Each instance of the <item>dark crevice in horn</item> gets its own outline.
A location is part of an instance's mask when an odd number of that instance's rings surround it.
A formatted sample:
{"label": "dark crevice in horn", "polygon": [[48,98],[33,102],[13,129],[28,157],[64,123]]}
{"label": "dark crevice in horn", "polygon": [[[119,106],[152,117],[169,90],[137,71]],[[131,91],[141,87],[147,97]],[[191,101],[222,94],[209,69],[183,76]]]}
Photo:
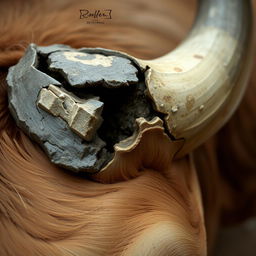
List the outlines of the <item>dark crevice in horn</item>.
{"label": "dark crevice in horn", "polygon": [[[149,121],[159,115],[154,109],[151,100],[147,96],[143,70],[139,69],[134,62],[123,56],[112,54],[108,51],[102,55],[98,52],[87,54],[85,48],[81,51],[60,46],[58,51],[58,46],[38,47],[31,45],[19,63],[11,69],[8,76],[10,109],[19,127],[42,146],[53,163],[70,170],[77,172],[96,172],[103,168],[113,157],[115,144],[126,139],[136,133],[136,119],[142,117]],[[23,103],[27,98],[27,104]]]}

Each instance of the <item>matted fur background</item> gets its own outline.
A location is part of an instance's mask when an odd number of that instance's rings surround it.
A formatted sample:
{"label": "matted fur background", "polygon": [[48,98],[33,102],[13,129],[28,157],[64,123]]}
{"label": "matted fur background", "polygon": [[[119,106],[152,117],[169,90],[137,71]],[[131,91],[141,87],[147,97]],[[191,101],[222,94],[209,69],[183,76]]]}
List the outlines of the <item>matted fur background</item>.
{"label": "matted fur background", "polygon": [[[197,2],[193,0],[119,0],[85,0],[81,1],[61,0],[54,1],[42,0],[10,1],[0,0],[0,7],[0,186],[0,255],[132,255],[128,252],[143,233],[153,230],[156,224],[167,225],[172,221],[184,221],[177,218],[175,208],[187,215],[193,224],[193,233],[200,234],[197,239],[204,236],[199,221],[201,217],[199,210],[193,208],[193,201],[188,191],[183,189],[184,178],[190,175],[191,166],[187,158],[174,162],[170,174],[149,169],[142,172],[137,178],[113,184],[101,184],[78,177],[62,170],[51,164],[40,148],[21,132],[16,126],[9,113],[5,78],[9,67],[17,63],[29,43],[33,42],[40,45],[48,45],[58,43],[68,44],[74,47],[102,47],[124,51],[134,56],[147,59],[159,56],[174,48],[185,36],[192,23]],[[256,85],[256,64],[245,96],[238,110],[226,126],[215,136],[195,151],[194,155],[196,172],[199,178],[202,193],[209,252],[213,248],[218,228],[223,225],[232,225],[256,214],[256,109],[255,105]],[[112,9],[114,19],[104,24],[86,24],[84,20],[79,20],[79,9],[106,9]],[[169,255],[170,250],[168,237],[161,237],[157,255]],[[199,256],[204,250],[204,245],[197,241]],[[193,244],[193,237],[188,237],[183,243]],[[181,255],[176,250],[173,255]]]}

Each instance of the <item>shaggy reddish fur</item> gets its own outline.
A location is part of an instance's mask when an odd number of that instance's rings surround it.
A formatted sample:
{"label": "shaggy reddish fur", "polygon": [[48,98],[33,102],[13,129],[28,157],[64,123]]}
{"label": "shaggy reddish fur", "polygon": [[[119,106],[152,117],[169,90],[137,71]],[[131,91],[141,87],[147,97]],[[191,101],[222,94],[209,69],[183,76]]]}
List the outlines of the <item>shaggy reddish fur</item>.
{"label": "shaggy reddish fur", "polygon": [[[184,158],[171,164],[169,168],[159,172],[150,168],[146,169],[133,179],[112,184],[101,184],[75,176],[52,165],[37,145],[29,140],[16,126],[9,113],[5,80],[8,67],[15,64],[22,56],[27,45],[32,42],[41,45],[60,43],[67,44],[73,47],[102,47],[121,50],[139,58],[150,58],[158,56],[170,50],[183,38],[191,23],[193,15],[194,1],[173,1],[161,0],[161,5],[155,1],[136,0],[124,1],[106,1],[100,0],[88,1],[37,1],[17,1],[0,1],[0,68],[0,237],[0,255],[128,255],[133,249],[133,245],[139,243],[147,233],[163,225],[167,235],[171,237],[174,225],[178,239],[174,241],[168,237],[161,239],[154,255],[188,255],[191,250],[197,255],[204,255],[205,251],[204,219],[202,215],[200,196],[200,188],[203,195],[206,228],[208,236],[208,248],[212,247],[222,214],[234,221],[256,213],[255,192],[256,148],[254,144],[256,137],[256,114],[253,97],[256,92],[256,79],[255,72],[240,108],[224,129],[216,136],[194,152],[197,175],[193,166],[193,159]],[[94,9],[113,8],[113,20],[103,25],[90,25],[79,19],[79,11],[83,8]],[[184,251],[178,251],[180,242]],[[200,187],[196,180],[199,175]]]}

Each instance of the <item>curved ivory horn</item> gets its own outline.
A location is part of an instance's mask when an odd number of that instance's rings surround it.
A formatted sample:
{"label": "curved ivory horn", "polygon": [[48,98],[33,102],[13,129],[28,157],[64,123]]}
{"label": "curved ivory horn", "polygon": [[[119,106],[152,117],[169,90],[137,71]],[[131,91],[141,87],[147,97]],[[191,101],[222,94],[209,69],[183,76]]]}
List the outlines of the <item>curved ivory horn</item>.
{"label": "curved ivory horn", "polygon": [[[170,142],[156,133],[161,125],[157,120],[151,124],[147,123],[147,129],[143,128],[143,124],[139,124],[140,129],[132,144],[121,146],[115,146],[115,158],[95,177],[100,180],[109,179],[110,181],[124,177],[132,177],[140,165],[152,166],[152,163],[147,163],[151,158],[156,168],[166,169],[166,165],[174,157],[182,157],[198,146],[223,126],[238,106],[246,87],[252,64],[252,43],[253,39],[252,18],[252,10],[249,0],[200,0],[197,18],[190,33],[183,43],[173,51],[159,58],[152,60],[144,60],[136,59],[143,68],[147,68],[145,79],[149,95],[155,105],[156,110],[164,114],[165,130],[177,140]],[[170,155],[158,160],[159,156],[154,159],[155,152]],[[146,132],[150,133],[146,147],[143,137]],[[129,149],[135,147],[139,140],[141,145],[131,153]],[[185,144],[181,145],[182,140],[178,140],[182,138]],[[122,161],[122,157],[126,159],[127,161]],[[159,145],[163,150],[158,149]]]}
{"label": "curved ivory horn", "polygon": [[178,139],[185,138],[185,143],[178,156],[184,155],[203,142],[210,136],[216,132],[230,117],[238,105],[244,93],[248,79],[252,62],[252,43],[253,39],[252,18],[252,8],[249,0],[201,0],[199,3],[198,14],[194,25],[189,35],[178,48],[164,56],[153,60],[138,60],[143,67],[150,67],[145,73],[148,90],[157,110],[165,115],[165,119],[166,125],[171,135]]}

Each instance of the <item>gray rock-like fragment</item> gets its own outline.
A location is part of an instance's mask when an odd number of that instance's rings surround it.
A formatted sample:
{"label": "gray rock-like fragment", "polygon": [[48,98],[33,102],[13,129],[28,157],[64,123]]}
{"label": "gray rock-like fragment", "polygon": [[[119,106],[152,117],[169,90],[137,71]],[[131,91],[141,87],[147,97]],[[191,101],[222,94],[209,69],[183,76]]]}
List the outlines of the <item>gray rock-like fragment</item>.
{"label": "gray rock-like fragment", "polygon": [[39,93],[42,88],[46,88],[51,84],[61,86],[59,82],[48,75],[38,70],[38,59],[36,46],[32,44],[28,48],[25,54],[18,64],[10,68],[7,79],[8,86],[9,108],[18,126],[32,138],[40,144],[47,154],[53,163],[76,172],[82,171],[93,172],[99,171],[105,163],[110,157],[104,148],[105,143],[96,135],[90,143],[85,141],[71,130],[65,121],[52,115],[37,107],[37,101]]}
{"label": "gray rock-like fragment", "polygon": [[137,73],[138,71],[129,59],[117,56],[106,56],[101,54],[97,54],[87,53],[79,51],[59,51],[51,53],[48,57],[49,70],[59,72],[68,82],[71,86],[81,88],[100,84],[106,87],[114,87],[127,86],[128,84],[137,83],[138,81]]}
{"label": "gray rock-like fragment", "polygon": [[119,52],[98,48],[82,48],[77,50],[65,45],[56,45],[41,47],[31,44],[18,64],[10,68],[7,79],[9,103],[9,108],[18,126],[44,149],[52,162],[67,169],[77,172],[98,172],[113,158],[114,145],[120,141],[132,135],[135,129],[134,125],[136,118],[143,117],[149,119],[156,114],[144,93],[146,89],[145,83],[141,80],[143,71],[135,60]]}

